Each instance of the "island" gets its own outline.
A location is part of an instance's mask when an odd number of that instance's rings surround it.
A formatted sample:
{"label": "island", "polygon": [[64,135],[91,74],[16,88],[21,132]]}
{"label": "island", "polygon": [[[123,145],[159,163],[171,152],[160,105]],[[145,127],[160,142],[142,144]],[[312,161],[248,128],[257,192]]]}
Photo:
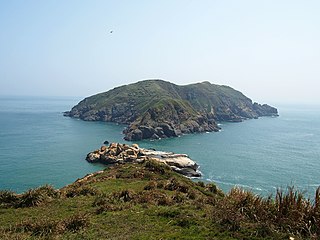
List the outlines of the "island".
{"label": "island", "polygon": [[266,104],[259,104],[254,102],[249,98],[240,92],[228,86],[212,84],[209,82],[204,82],[180,86],[163,80],[145,80],[135,83],[114,88],[114,89],[85,98],[81,101],[69,111],[65,112],[64,115],[74,118],[78,118],[87,121],[98,121],[113,122],[128,125],[123,132],[125,135],[124,139],[130,141],[136,141],[144,139],[156,139],[172,137],[176,137],[183,134],[205,132],[219,131],[218,122],[224,121],[233,122],[240,122],[246,119],[250,119],[265,116],[278,116],[277,109]]}

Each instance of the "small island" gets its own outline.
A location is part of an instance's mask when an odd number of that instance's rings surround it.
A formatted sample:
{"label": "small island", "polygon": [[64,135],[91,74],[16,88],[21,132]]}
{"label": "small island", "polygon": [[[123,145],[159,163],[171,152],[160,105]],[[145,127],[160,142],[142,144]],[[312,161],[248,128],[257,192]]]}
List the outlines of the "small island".
{"label": "small island", "polygon": [[204,82],[180,86],[163,80],[145,80],[139,82],[114,88],[109,91],[94,95],[83,100],[69,111],[63,114],[70,117],[77,118],[87,121],[98,121],[113,122],[128,125],[123,132],[125,135],[124,139],[130,141],[136,141],[144,139],[156,139],[172,137],[176,137],[183,134],[194,133],[219,131],[218,122],[223,121],[236,122],[240,122],[246,119],[251,119],[266,116],[278,116],[277,109],[266,104],[253,103],[252,100],[247,97],[240,92],[228,86],[212,84],[209,82]]}
{"label": "small island", "polygon": [[107,147],[102,145],[101,148],[87,154],[86,161],[93,163],[99,162],[105,164],[121,164],[134,162],[135,163],[142,163],[146,161],[155,161],[164,164],[168,166],[174,171],[188,177],[199,177],[202,175],[198,170],[198,165],[185,154],[177,154],[170,152],[157,151],[154,149],[147,149],[141,148],[136,144],[129,145],[117,143],[112,143]]}

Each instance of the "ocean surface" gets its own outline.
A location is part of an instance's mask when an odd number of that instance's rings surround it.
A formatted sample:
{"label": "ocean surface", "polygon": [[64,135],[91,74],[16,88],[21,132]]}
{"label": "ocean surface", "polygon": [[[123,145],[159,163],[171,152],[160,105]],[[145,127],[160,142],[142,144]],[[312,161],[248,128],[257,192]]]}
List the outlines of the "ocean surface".
{"label": "ocean surface", "polygon": [[[200,169],[203,174],[202,181],[212,181],[225,191],[229,191],[233,186],[238,186],[248,189],[265,196],[275,193],[276,188],[285,188],[294,185],[300,190],[306,192],[306,196],[313,196],[315,190],[320,184],[320,107],[314,106],[285,106],[277,105],[281,117],[276,118],[266,117],[245,121],[241,123],[221,123],[222,130],[217,133],[207,133],[187,135],[175,138],[152,141],[142,141],[138,144],[143,147],[179,153],[186,153],[200,165]],[[105,168],[99,164],[89,164],[84,160],[87,153],[100,147],[105,140],[124,143],[122,131],[125,126],[111,123],[89,122],[64,117],[62,113],[78,103],[83,98],[0,97],[0,189],[7,189],[19,192],[48,183],[58,188],[71,183],[87,174]]]}

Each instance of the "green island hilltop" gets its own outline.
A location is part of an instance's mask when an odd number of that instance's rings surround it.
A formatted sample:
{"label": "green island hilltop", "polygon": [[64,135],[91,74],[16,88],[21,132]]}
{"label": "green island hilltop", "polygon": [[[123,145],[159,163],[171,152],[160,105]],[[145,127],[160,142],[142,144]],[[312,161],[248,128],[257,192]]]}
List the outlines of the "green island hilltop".
{"label": "green island hilltop", "polygon": [[278,116],[277,109],[266,104],[253,103],[253,101],[240,92],[228,86],[212,84],[209,82],[204,82],[180,86],[163,80],[145,80],[139,82],[114,88],[114,89],[85,98],[64,115],[88,121],[102,121],[119,123],[129,125],[124,131],[126,140],[133,141],[145,139],[155,139],[173,137],[189,133],[218,131],[220,129],[217,122],[224,121],[238,122],[247,119],[257,118],[263,116]]}

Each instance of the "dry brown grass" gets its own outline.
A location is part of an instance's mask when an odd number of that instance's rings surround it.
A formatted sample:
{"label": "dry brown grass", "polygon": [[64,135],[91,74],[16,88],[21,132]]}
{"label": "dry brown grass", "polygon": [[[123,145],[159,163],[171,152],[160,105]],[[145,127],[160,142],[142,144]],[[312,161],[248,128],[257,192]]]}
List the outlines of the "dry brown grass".
{"label": "dry brown grass", "polygon": [[270,197],[264,198],[249,191],[238,188],[233,189],[223,198],[217,202],[217,206],[213,209],[212,216],[213,220],[217,222],[224,228],[231,231],[239,231],[250,226],[251,229],[254,229],[255,235],[262,237],[269,235],[270,232],[281,232],[291,234],[305,238],[317,239],[320,235],[320,206],[320,188],[317,189],[314,201],[304,198],[302,193],[298,191],[293,187],[288,187],[287,191],[277,190],[275,198]]}

